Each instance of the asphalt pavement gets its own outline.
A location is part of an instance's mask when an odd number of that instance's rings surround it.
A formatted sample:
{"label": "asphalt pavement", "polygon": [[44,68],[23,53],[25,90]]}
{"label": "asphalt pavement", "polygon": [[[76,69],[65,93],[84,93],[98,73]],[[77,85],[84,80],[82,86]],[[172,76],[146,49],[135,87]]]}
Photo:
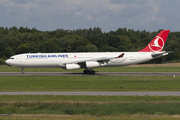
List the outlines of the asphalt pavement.
{"label": "asphalt pavement", "polygon": [[94,74],[86,74],[79,72],[26,72],[23,74],[22,74],[19,72],[0,72],[0,76],[35,76],[33,75],[38,76],[75,76],[90,75],[100,75],[115,76],[175,76],[173,77],[177,76],[180,76],[180,72],[97,72]]}

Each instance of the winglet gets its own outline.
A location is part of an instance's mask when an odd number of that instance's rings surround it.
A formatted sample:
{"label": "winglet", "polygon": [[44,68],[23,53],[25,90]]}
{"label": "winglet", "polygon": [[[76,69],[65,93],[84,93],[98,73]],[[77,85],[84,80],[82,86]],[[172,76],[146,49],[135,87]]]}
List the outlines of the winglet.
{"label": "winglet", "polygon": [[124,53],[123,53],[117,57],[115,58],[120,58],[124,56]]}
{"label": "winglet", "polygon": [[167,38],[170,31],[171,30],[162,30],[148,45],[143,49],[137,52],[161,52],[163,48]]}

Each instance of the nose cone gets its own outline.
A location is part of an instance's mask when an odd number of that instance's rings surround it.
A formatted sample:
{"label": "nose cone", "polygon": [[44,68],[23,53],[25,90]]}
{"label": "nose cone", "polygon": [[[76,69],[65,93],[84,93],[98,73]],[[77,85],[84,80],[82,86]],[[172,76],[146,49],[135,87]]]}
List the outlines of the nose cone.
{"label": "nose cone", "polygon": [[10,64],[10,60],[9,59],[4,62],[9,66],[12,66]]}

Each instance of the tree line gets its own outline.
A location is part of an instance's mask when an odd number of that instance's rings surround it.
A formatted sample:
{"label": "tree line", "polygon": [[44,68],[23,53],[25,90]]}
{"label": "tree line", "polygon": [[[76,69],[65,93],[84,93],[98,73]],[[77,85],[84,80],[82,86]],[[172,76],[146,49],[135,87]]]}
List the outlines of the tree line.
{"label": "tree line", "polygon": [[[145,30],[141,31],[132,29],[120,28],[115,31],[106,32],[102,32],[101,28],[97,27],[86,29],[69,30],[59,29],[52,31],[40,31],[35,28],[20,27],[18,28],[14,26],[9,28],[0,27],[0,64],[3,64],[5,60],[11,56],[16,54],[27,53],[35,53],[39,52],[43,53],[60,52],[108,52],[106,51],[113,52],[134,51],[138,51],[144,48],[161,30],[154,32],[149,32]],[[179,62],[180,58],[180,32],[170,32],[164,48],[165,51],[174,51],[167,56],[156,59],[147,63],[156,63],[175,62]]]}

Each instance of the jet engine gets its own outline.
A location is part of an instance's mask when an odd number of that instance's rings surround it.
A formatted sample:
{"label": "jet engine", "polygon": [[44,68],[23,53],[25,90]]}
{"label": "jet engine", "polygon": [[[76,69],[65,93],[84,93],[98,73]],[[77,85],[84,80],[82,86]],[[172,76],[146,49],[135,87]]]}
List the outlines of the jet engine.
{"label": "jet engine", "polygon": [[92,61],[87,61],[86,64],[86,68],[92,68],[101,66],[102,65],[98,62]]}
{"label": "jet engine", "polygon": [[66,64],[66,70],[73,70],[81,68],[81,66],[77,64]]}

